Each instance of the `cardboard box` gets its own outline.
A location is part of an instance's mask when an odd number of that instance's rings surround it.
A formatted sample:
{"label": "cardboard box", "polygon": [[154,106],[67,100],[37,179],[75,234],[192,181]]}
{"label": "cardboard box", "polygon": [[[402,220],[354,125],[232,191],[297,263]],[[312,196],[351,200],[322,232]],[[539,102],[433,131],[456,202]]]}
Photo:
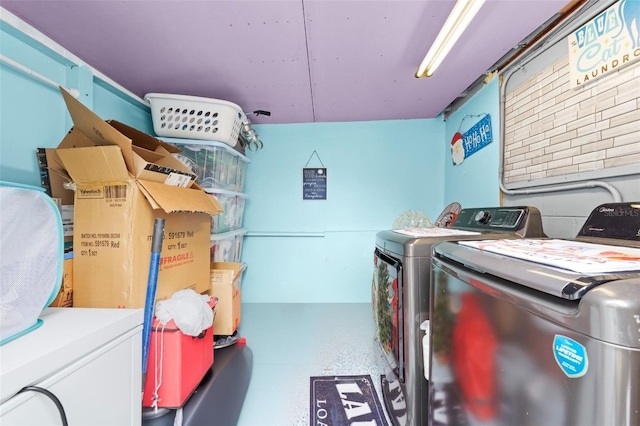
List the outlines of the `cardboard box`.
{"label": "cardboard box", "polygon": [[[114,120],[104,121],[72,96],[65,89],[59,88],[62,94],[73,122],[74,126],[59,145],[56,152],[63,148],[100,147],[119,147],[127,170],[137,179],[161,183],[174,186],[190,187],[195,183],[196,175],[171,154],[182,152],[179,148],[148,135],[136,129]],[[62,160],[63,169],[68,171],[66,166]]]}
{"label": "cardboard box", "polygon": [[[175,146],[151,137],[136,129],[114,120],[106,121],[112,129],[92,129],[85,125],[93,121],[85,118],[93,113],[77,102],[66,102],[76,125],[57,147],[59,148],[89,147],[106,144],[115,144],[123,148],[123,156],[134,177],[180,186],[190,187],[197,177],[191,170],[171,155],[182,151]],[[74,192],[64,186],[72,181],[65,170],[55,148],[36,148],[36,154],[40,171],[41,185],[52,198],[58,201],[61,209],[66,247],[71,245],[73,233],[73,214]],[[73,99],[67,92],[61,89],[63,97]]]}
{"label": "cardboard box", "polygon": [[243,272],[246,268],[246,264],[231,262],[211,262],[211,284],[207,294],[218,299],[215,312],[214,329],[216,335],[232,335],[237,329],[239,325],[241,317],[241,277]]}
{"label": "cardboard box", "polygon": [[177,290],[191,288],[200,293],[208,288],[210,279],[209,244],[211,215],[217,214],[222,210],[219,204],[194,183],[180,162],[171,155],[170,145],[120,123],[104,121],[67,93],[61,89],[74,125],[56,151],[64,169],[76,186],[74,202],[74,264],[73,271],[74,293],[74,307],[144,308],[149,269],[154,218],[165,218],[165,229],[157,285],[156,300],[170,297]]}
{"label": "cardboard box", "polygon": [[158,407],[167,408],[181,408],[214,363],[213,325],[196,337],[190,336],[183,333],[171,319],[164,327],[154,318],[151,335],[146,380],[143,384],[144,388],[142,406],[151,408],[156,393],[158,400]]}
{"label": "cardboard box", "polygon": [[63,269],[63,273],[62,282],[58,294],[49,306],[52,307],[73,307],[73,252],[64,254]]}

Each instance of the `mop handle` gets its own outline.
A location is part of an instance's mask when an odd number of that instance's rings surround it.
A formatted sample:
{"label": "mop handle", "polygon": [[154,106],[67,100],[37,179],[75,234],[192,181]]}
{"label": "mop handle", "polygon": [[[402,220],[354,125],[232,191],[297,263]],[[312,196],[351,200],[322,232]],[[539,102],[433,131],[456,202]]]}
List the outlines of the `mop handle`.
{"label": "mop handle", "polygon": [[[145,303],[144,312],[143,333],[142,364],[142,373],[144,378],[147,372],[147,368],[152,324],[155,300],[156,294],[157,280],[159,269],[160,257],[162,246],[165,220],[161,218],[156,218],[155,220],[152,238],[152,243],[151,256],[148,279]],[[145,384],[143,379],[142,387]]]}

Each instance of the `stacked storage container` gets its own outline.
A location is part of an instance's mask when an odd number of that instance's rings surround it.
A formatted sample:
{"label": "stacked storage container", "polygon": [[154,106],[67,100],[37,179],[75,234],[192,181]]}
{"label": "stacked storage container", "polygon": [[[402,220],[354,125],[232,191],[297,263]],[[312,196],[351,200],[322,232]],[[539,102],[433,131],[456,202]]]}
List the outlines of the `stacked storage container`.
{"label": "stacked storage container", "polygon": [[211,218],[211,239],[210,250],[212,271],[210,288],[207,294],[218,298],[218,302],[213,326],[214,334],[218,336],[215,347],[225,347],[225,336],[233,339],[240,322],[241,314],[241,277],[246,265],[241,262],[243,240],[247,232],[243,227],[244,209],[247,195],[243,193],[247,163],[251,162],[242,154],[224,143],[215,141],[163,138],[163,140],[180,148],[182,152],[174,155],[191,169],[198,177],[199,185],[223,206],[223,212]]}
{"label": "stacked storage container", "polygon": [[211,262],[240,262],[242,249],[243,239],[247,232],[243,227],[244,208],[247,195],[243,192],[247,165],[251,160],[225,143],[214,141],[167,138],[161,138],[166,142],[170,143],[181,149],[182,153],[174,155],[194,172],[198,177],[198,183],[206,191],[216,198],[225,211],[216,216],[212,216],[211,239]]}

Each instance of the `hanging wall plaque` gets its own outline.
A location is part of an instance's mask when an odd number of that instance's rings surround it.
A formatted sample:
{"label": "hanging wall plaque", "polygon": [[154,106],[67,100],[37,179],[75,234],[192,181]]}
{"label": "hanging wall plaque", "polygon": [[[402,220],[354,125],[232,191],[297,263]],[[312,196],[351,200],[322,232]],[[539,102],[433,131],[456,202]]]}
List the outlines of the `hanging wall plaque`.
{"label": "hanging wall plaque", "polygon": [[303,168],[303,200],[327,200],[327,168]]}
{"label": "hanging wall plaque", "polygon": [[[309,160],[303,169],[302,184],[303,188],[303,200],[327,200],[327,169],[322,162],[316,151],[314,150]],[[307,167],[314,154],[315,154],[323,167],[312,167],[314,168]]]}

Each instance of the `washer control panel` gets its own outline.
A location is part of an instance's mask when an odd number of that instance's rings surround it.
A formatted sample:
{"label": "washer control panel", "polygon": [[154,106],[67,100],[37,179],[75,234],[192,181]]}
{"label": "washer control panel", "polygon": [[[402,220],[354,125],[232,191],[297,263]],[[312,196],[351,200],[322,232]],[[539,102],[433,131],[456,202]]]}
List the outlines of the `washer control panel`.
{"label": "washer control panel", "polygon": [[487,230],[491,229],[496,230],[515,230],[519,229],[526,219],[528,208],[512,207],[506,207],[504,208],[489,208],[463,209],[457,217],[453,227],[456,228],[468,229]]}
{"label": "washer control panel", "polygon": [[577,237],[590,237],[616,239],[640,242],[640,202],[604,203],[593,210],[580,231]]}

